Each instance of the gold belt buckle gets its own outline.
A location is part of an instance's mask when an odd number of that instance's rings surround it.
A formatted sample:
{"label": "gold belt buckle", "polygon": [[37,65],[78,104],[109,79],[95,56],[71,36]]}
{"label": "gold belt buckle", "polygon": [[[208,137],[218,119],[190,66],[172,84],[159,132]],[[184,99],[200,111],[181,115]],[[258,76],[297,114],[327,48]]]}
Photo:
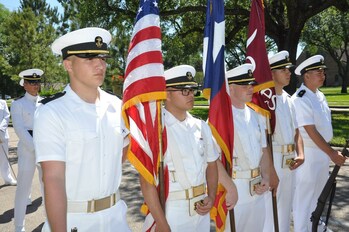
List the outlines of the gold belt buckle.
{"label": "gold belt buckle", "polygon": [[193,197],[195,197],[201,195],[205,193],[205,187],[203,183],[202,185],[198,185],[200,186],[193,187]]}
{"label": "gold belt buckle", "polygon": [[88,206],[87,211],[88,213],[92,213],[96,212],[109,208],[114,205],[115,205],[116,201],[116,195],[115,193],[111,195],[101,199],[93,200],[88,201]]}
{"label": "gold belt buckle", "polygon": [[289,153],[294,151],[294,149],[295,145],[293,144],[288,144],[287,147],[287,152]]}
{"label": "gold belt buckle", "polygon": [[94,199],[89,201],[88,200],[88,204],[87,211],[89,213],[94,213],[95,211],[95,200]]}
{"label": "gold belt buckle", "polygon": [[260,175],[260,169],[258,168],[254,168],[256,169],[252,169],[251,172],[251,178],[254,178]]}

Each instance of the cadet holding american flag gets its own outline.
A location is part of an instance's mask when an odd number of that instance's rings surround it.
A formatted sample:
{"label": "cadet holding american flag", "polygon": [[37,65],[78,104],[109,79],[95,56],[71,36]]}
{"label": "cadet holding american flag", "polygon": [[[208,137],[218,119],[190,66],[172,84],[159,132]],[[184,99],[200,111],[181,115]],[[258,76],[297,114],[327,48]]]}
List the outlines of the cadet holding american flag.
{"label": "cadet holding american flag", "polygon": [[194,80],[195,70],[192,66],[186,65],[180,65],[165,71],[167,97],[163,111],[164,120],[167,136],[167,151],[164,161],[168,167],[169,173],[169,192],[167,200],[165,214],[159,207],[159,199],[156,194],[155,187],[141,178],[141,187],[146,202],[156,222],[156,229],[161,232],[170,231],[184,232],[201,231],[210,231],[210,221],[209,212],[214,203],[217,185],[217,170],[216,161],[219,157],[214,145],[211,132],[207,124],[203,121],[195,118],[187,112],[192,109],[194,102],[194,95],[197,90],[197,84]]}
{"label": "cadet holding american flag", "polygon": [[[124,88],[124,116],[128,116],[126,122],[130,129],[130,146],[128,157],[130,161],[140,173],[140,183],[146,205],[141,209],[147,214],[142,231],[176,231],[180,232],[205,231],[210,231],[210,222],[209,213],[214,201],[217,183],[217,171],[216,162],[218,155],[214,148],[211,132],[206,123],[191,116],[187,111],[193,108],[194,100],[194,94],[197,90],[198,86],[194,80],[195,70],[192,66],[186,65],[177,66],[164,72],[163,69],[161,49],[161,37],[158,2],[154,0],[141,1],[136,20],[128,54]],[[160,101],[166,99],[164,108],[159,108]],[[158,116],[161,109],[164,126]],[[163,196],[161,185],[164,185],[165,192]],[[163,158],[161,147],[165,153]],[[165,203],[163,197],[167,199]]]}

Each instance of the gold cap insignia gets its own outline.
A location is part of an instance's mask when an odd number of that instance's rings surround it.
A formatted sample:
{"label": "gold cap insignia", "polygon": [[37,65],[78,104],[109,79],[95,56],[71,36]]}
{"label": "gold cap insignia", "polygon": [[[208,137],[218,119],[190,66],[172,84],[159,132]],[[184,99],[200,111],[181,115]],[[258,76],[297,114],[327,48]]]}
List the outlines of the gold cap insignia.
{"label": "gold cap insignia", "polygon": [[250,77],[254,76],[252,74],[252,70],[250,68],[248,71],[249,78]]}
{"label": "gold cap insignia", "polygon": [[98,36],[95,38],[96,47],[97,46],[99,48],[101,48],[103,44],[103,40],[102,37]]}
{"label": "gold cap insignia", "polygon": [[324,64],[324,60],[322,59],[320,59],[321,64]]}
{"label": "gold cap insignia", "polygon": [[289,56],[286,56],[285,58],[288,63],[290,61]]}
{"label": "gold cap insignia", "polygon": [[189,80],[192,80],[193,78],[193,77],[191,72],[187,72],[186,75]]}

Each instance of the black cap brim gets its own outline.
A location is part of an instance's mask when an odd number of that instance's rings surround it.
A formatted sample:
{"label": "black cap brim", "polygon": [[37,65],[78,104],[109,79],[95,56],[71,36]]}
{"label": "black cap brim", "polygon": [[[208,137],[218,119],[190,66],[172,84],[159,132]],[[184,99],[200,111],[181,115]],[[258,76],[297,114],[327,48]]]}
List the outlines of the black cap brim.
{"label": "black cap brim", "polygon": [[82,53],[80,54],[73,54],[76,56],[80,58],[88,59],[93,58],[110,58],[112,57],[108,54],[102,54],[86,53]]}

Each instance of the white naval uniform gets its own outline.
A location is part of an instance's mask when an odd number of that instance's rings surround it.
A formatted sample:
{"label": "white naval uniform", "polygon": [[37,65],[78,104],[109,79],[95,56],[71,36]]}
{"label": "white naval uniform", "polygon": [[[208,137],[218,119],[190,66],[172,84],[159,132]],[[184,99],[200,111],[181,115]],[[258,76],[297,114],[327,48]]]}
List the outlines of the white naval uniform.
{"label": "white naval uniform", "polygon": [[[323,93],[318,90],[314,93],[303,84],[301,86],[292,97],[292,102],[294,106],[296,114],[295,113],[296,124],[298,127],[304,143],[304,151],[305,159],[303,164],[295,170],[295,189],[293,206],[294,226],[295,232],[302,232],[311,231],[311,220],[310,222],[311,213],[315,210],[318,198],[328,178],[329,166],[329,158],[311,139],[303,127],[309,125],[314,125],[323,138],[328,142],[332,139],[333,134],[331,120],[331,114],[327,102]],[[306,90],[302,97],[297,96],[301,90]]]}
{"label": "white naval uniform", "polygon": [[[244,109],[239,109],[233,106],[232,105],[233,110],[234,126],[234,135],[233,170],[240,171],[245,171],[259,167],[262,155],[262,148],[266,147],[265,118],[246,106]],[[263,194],[250,196],[249,185],[249,179],[236,179],[233,180],[237,188],[239,198],[234,210],[236,231],[241,232],[254,232],[260,230],[263,228],[265,217],[265,200]],[[226,232],[230,231],[230,221],[226,219],[226,226],[225,230]],[[228,214],[227,219],[230,218]]]}
{"label": "white naval uniform", "polygon": [[[186,119],[182,121],[177,120],[171,113],[163,109],[167,134],[167,139],[168,143],[166,156],[164,161],[168,166],[170,172],[176,169],[172,161],[171,156],[176,156],[180,155],[184,168],[187,179],[190,183],[191,186],[197,186],[206,183],[206,170],[208,162],[213,162],[218,159],[219,156],[217,151],[214,146],[210,129],[204,121],[194,118],[188,112]],[[210,231],[210,218],[209,213],[203,216],[197,214],[193,216],[189,216],[189,205],[188,200],[166,200],[166,217],[172,232],[199,232]],[[169,183],[169,192],[185,190],[181,185],[180,181],[170,178]],[[171,150],[171,147],[170,143],[176,143],[178,150],[176,151]]]}
{"label": "white naval uniform", "polygon": [[[41,104],[38,102],[42,99],[39,95],[33,96],[26,92],[24,96],[14,101],[11,105],[11,115],[14,129],[19,139],[17,150],[18,160],[18,167],[17,184],[15,200],[14,217],[15,231],[24,231],[26,207],[28,202],[28,198],[30,199],[31,188],[36,166],[35,161],[35,152],[33,138],[28,131],[33,129],[34,114],[37,108]],[[39,175],[39,179],[41,182],[41,170],[38,166]]]}
{"label": "white naval uniform", "polygon": [[6,184],[7,183],[15,182],[15,180],[13,176],[12,177],[10,166],[6,157],[8,154],[8,142],[9,138],[8,129],[8,125],[10,117],[10,114],[5,100],[0,99],[0,173]]}
{"label": "white naval uniform", "polygon": [[[294,120],[294,111],[292,105],[290,96],[285,91],[280,95],[276,95],[277,99],[277,105],[275,113],[276,115],[276,124],[273,136],[273,163],[279,179],[279,183],[277,191],[277,205],[279,229],[280,232],[290,232],[291,213],[294,187],[293,182],[294,176],[292,171],[287,166],[282,168],[284,154],[288,155],[295,155],[295,152],[287,153],[282,153],[276,149],[281,147],[281,145],[294,144],[295,129]],[[266,219],[263,232],[270,232],[274,231],[274,226],[272,202],[272,193],[265,194],[266,206]]]}
{"label": "white naval uniform", "polygon": [[[61,161],[65,163],[66,193],[69,207],[69,202],[85,201],[104,198],[118,191],[120,185],[122,173],[122,152],[128,132],[125,128],[121,116],[121,100],[99,89],[100,101],[95,104],[85,103],[68,85],[65,89],[65,95],[42,106],[36,111],[34,129],[34,140],[36,151],[36,162],[55,161]],[[101,231],[105,232],[112,231],[130,231],[126,219],[127,205],[120,199],[114,206],[94,213],[67,212],[67,232],[75,227],[80,231]],[[42,231],[51,231],[46,220]]]}

